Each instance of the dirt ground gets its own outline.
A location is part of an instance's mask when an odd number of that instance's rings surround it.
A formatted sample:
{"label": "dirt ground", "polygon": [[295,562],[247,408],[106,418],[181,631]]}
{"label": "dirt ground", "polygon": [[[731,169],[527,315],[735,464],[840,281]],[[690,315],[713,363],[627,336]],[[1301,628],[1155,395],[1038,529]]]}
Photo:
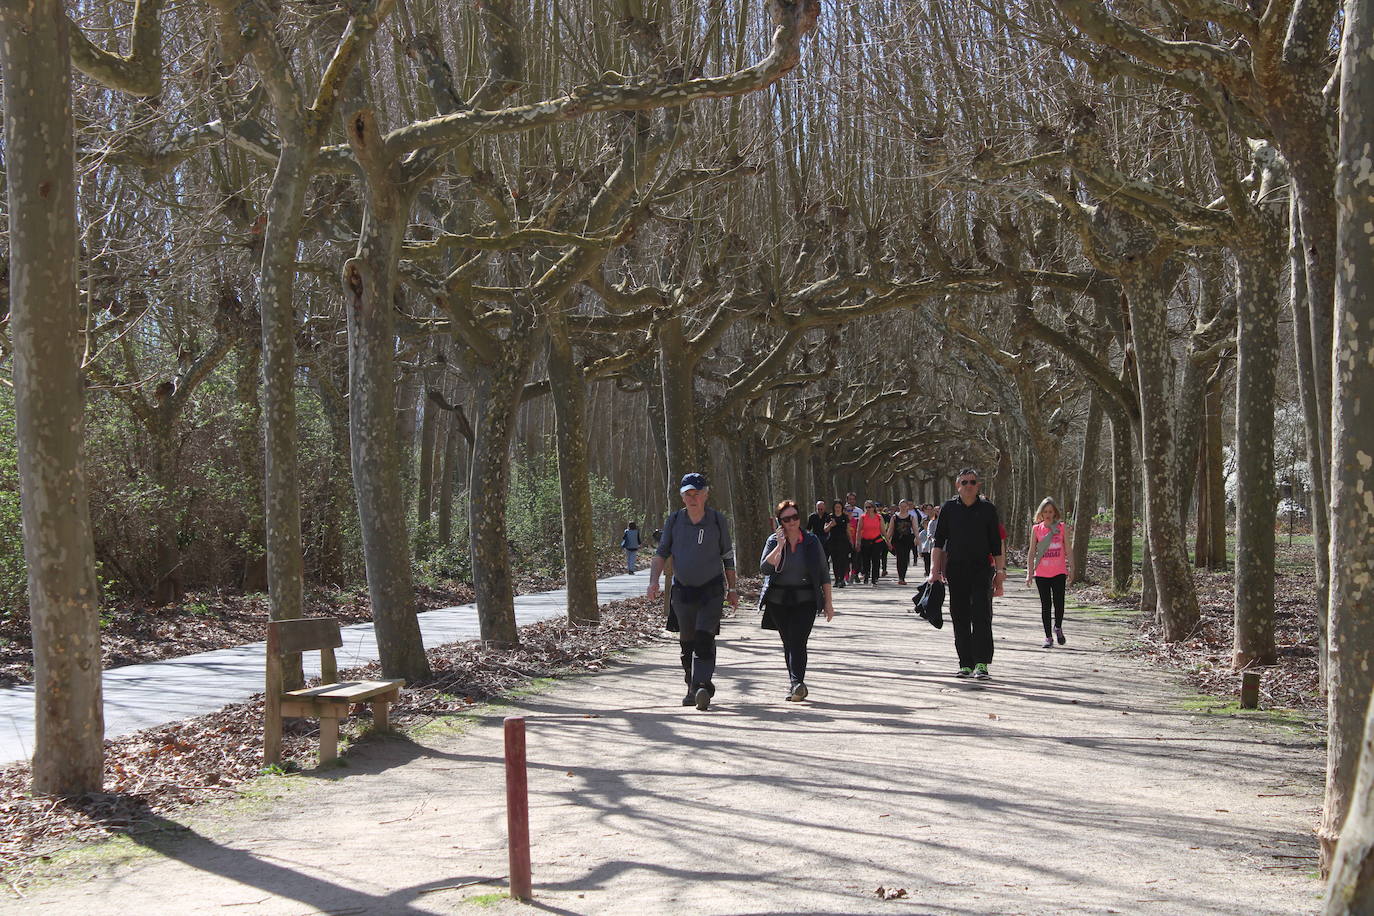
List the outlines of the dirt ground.
{"label": "dirt ground", "polygon": [[744,610],[722,632],[717,701],[707,713],[684,707],[675,645],[665,639],[598,673],[567,679],[478,715],[439,721],[410,738],[362,742],[349,751],[347,767],[261,781],[254,797],[164,823],[159,831],[54,858],[50,883],[10,894],[0,913],[110,913],[396,914],[464,912],[486,904],[510,910],[520,905],[494,896],[507,889],[500,724],[509,713],[527,717],[535,905],[552,913],[963,913],[1286,914],[1316,912],[1320,900],[1312,831],[1320,806],[1323,753],[1312,733],[1285,727],[1262,713],[1226,718],[1191,709],[1179,678],[1115,650],[1128,633],[1120,620],[1070,609],[1067,646],[1041,650],[1036,599],[1018,587],[998,605],[992,682],[956,681],[951,636],[908,614],[910,589],[887,586],[837,591],[839,616],[813,634],[809,701],[783,703],[786,679],[775,634],[757,628],[757,613]]}

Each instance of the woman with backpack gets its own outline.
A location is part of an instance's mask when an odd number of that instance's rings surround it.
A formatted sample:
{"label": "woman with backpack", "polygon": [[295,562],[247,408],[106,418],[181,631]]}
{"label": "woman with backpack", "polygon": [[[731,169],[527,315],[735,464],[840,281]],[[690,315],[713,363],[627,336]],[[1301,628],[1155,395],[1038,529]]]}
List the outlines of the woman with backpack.
{"label": "woman with backpack", "polygon": [[834,617],[830,571],[823,545],[816,536],[802,527],[799,509],[793,500],[783,500],[776,505],[775,516],[778,527],[765,543],[760,562],[760,570],[764,577],[760,603],[763,614],[761,627],[778,631],[782,641],[790,685],[786,699],[795,702],[804,700],[809,692],[804,680],[808,661],[807,644],[818,612],[824,613],[828,622]]}
{"label": "woman with backpack", "polygon": [[636,571],[637,553],[641,546],[640,532],[637,527],[637,522],[628,522],[628,527],[623,534],[621,544],[626,554],[626,572],[633,575]]}
{"label": "woman with backpack", "polygon": [[1030,585],[1033,578],[1040,595],[1044,636],[1043,648],[1052,648],[1056,641],[1062,646],[1066,641],[1063,629],[1066,583],[1071,569],[1069,560],[1071,545],[1069,525],[1064,524],[1059,509],[1053,499],[1046,497],[1038,507],[1030,534],[1026,583]]}

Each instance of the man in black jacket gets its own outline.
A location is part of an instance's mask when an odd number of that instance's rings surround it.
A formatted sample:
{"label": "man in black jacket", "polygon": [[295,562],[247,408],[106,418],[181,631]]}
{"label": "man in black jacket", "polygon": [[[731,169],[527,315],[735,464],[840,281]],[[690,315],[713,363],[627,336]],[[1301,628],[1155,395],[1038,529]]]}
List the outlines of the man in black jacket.
{"label": "man in black jacket", "polygon": [[987,679],[994,649],[991,627],[993,592],[1000,594],[1005,574],[1005,559],[997,510],[991,502],[979,498],[980,479],[976,470],[967,467],[956,476],[959,496],[948,501],[941,507],[933,539],[930,581],[947,582],[950,615],[960,667],[956,677]]}

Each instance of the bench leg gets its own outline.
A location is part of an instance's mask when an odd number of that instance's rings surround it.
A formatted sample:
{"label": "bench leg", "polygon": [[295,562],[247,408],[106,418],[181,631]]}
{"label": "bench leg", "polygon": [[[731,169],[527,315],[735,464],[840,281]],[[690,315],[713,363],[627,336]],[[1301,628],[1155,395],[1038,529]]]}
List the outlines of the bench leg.
{"label": "bench leg", "polygon": [[282,731],[282,719],[280,706],[275,703],[269,698],[266,703],[264,738],[264,758],[265,764],[270,765],[279,763],[281,758]]}
{"label": "bench leg", "polygon": [[339,721],[337,717],[321,717],[320,722],[320,748],[319,757],[321,766],[337,759],[337,749],[339,730]]}
{"label": "bench leg", "polygon": [[384,732],[389,730],[389,719],[388,717],[389,701],[371,702],[371,707],[373,714],[373,730]]}

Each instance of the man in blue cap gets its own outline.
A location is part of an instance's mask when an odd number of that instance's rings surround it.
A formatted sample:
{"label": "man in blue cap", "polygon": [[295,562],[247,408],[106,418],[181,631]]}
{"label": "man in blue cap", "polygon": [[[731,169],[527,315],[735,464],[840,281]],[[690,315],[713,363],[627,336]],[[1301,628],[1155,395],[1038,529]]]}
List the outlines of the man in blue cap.
{"label": "man in blue cap", "polygon": [[668,628],[679,632],[681,661],[688,690],[681,704],[707,710],[715,690],[712,680],[716,661],[715,637],[719,634],[723,598],[737,610],[740,596],[736,587],[735,557],[728,523],[723,514],[707,506],[710,485],[703,474],[693,472],[683,476],[679,489],[684,507],[667,516],[651,567],[647,596],[654,600],[660,593],[660,578],[667,559],[674,561]]}

